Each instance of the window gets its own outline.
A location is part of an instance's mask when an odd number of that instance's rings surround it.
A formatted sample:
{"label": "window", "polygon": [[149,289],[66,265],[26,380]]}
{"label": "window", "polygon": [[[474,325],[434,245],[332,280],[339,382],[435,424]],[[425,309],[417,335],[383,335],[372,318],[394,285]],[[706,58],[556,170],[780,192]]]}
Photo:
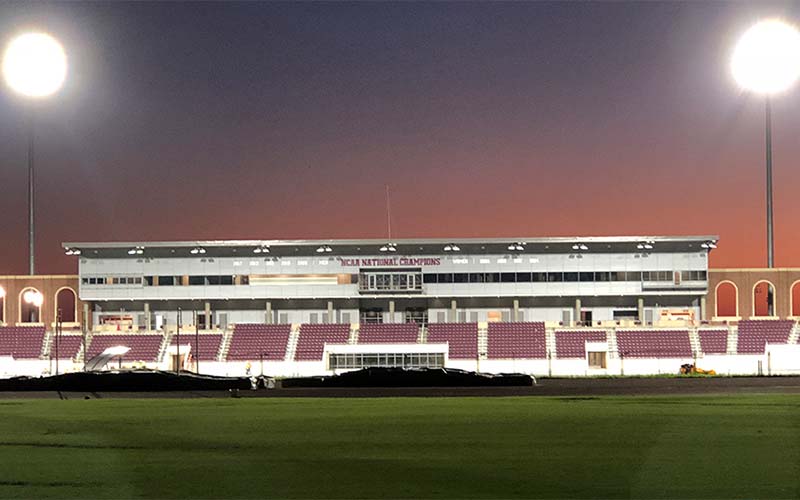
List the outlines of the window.
{"label": "window", "polygon": [[154,282],[154,277],[152,276],[148,276],[144,277],[144,284],[148,286],[152,286]]}
{"label": "window", "polygon": [[175,285],[175,277],[173,276],[158,276],[158,286],[171,286]]}
{"label": "window", "polygon": [[438,283],[453,283],[454,281],[454,275],[451,273],[447,273],[445,274],[437,274]]}
{"label": "window", "polygon": [[467,283],[468,281],[468,277],[469,275],[465,273],[454,273],[453,278],[455,283]]}
{"label": "window", "polygon": [[470,273],[469,276],[469,282],[472,283],[481,283],[485,281],[485,278],[483,273]]}
{"label": "window", "polygon": [[527,282],[531,282],[531,278],[532,274],[529,272],[525,273],[523,272],[521,273],[516,273],[516,281],[519,282],[523,283]]}
{"label": "window", "polygon": [[606,369],[606,352],[588,352],[588,364],[590,368],[601,369]]}
{"label": "window", "polygon": [[249,285],[249,275],[241,275],[240,278],[240,284],[243,285]]}
{"label": "window", "polygon": [[595,272],[594,275],[594,281],[601,282],[611,281],[611,274],[613,273],[607,272]]}
{"label": "window", "polygon": [[563,273],[563,281],[568,282],[577,282],[578,280],[578,273],[576,272],[567,272]]}
{"label": "window", "polygon": [[550,282],[560,282],[564,281],[564,273],[558,272],[550,272],[548,273],[547,274],[549,283]]}
{"label": "window", "polygon": [[514,273],[501,273],[500,277],[500,281],[504,283],[507,283],[512,282],[510,283],[516,282],[516,274]]}
{"label": "window", "polygon": [[486,273],[485,276],[485,282],[490,283],[496,283],[500,282],[500,273]]}
{"label": "window", "polygon": [[642,281],[643,279],[643,273],[639,272],[626,272],[625,275],[626,276],[625,281]]}
{"label": "window", "polygon": [[189,285],[191,286],[204,285],[206,284],[204,276],[189,276]]}
{"label": "window", "polygon": [[592,272],[580,272],[579,275],[579,281],[584,282],[593,282],[594,280],[594,273]]}
{"label": "window", "polygon": [[535,282],[547,282],[548,278],[547,273],[543,272],[536,272],[532,273],[532,281]]}
{"label": "window", "polygon": [[430,283],[437,283],[437,274],[431,273],[427,273],[423,275],[423,282],[427,284]]}

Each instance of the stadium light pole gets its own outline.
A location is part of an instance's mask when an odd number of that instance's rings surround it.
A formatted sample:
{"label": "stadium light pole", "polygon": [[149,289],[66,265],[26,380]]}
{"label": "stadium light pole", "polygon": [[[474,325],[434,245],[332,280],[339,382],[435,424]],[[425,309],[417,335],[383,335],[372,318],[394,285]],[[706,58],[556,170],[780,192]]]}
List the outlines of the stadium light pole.
{"label": "stadium light pole", "polygon": [[16,36],[7,44],[3,54],[2,71],[5,82],[14,92],[28,99],[27,127],[28,131],[28,211],[29,261],[29,275],[35,275],[35,256],[34,195],[34,105],[36,101],[49,97],[61,88],[66,78],[67,64],[66,56],[62,45],[51,35],[41,32],[26,32]]}
{"label": "stadium light pole", "polygon": [[746,31],[735,46],[731,62],[731,68],[734,78],[742,89],[764,96],[765,100],[766,190],[767,261],[769,269],[774,267],[773,204],[772,175],[772,109],[771,102],[772,96],[782,93],[791,87],[800,76],[800,33],[797,28],[779,19],[770,19],[760,21]]}

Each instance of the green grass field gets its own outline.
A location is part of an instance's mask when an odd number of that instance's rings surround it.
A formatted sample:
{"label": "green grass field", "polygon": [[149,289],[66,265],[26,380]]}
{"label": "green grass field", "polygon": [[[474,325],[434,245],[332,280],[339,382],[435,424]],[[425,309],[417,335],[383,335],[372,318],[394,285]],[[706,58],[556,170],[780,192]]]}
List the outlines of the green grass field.
{"label": "green grass field", "polygon": [[121,400],[0,400],[0,497],[41,497],[328,498],[793,498],[800,496],[800,395],[734,396],[558,398],[247,399]]}

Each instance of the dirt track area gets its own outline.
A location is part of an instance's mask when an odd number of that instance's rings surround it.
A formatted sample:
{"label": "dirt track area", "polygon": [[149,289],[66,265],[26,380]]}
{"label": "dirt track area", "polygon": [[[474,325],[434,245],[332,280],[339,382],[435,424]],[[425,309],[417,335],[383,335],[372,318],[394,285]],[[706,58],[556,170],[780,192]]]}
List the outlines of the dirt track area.
{"label": "dirt track area", "polygon": [[227,398],[236,396],[244,398],[259,397],[463,397],[550,396],[664,395],[738,394],[757,393],[800,393],[800,377],[720,377],[716,378],[653,378],[565,379],[551,378],[539,379],[536,385],[529,387],[376,388],[301,388],[248,391],[240,391],[235,394],[225,391],[145,392],[0,392],[0,399],[80,399],[125,398]]}

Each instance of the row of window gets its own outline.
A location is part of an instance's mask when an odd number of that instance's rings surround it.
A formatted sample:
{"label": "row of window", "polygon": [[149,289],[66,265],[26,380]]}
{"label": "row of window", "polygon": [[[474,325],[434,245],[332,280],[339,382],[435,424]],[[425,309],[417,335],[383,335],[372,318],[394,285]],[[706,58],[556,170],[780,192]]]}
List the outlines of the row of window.
{"label": "row of window", "polygon": [[334,354],[333,353],[328,355],[331,370],[342,369],[358,369],[372,367],[392,367],[415,368],[440,368],[444,366],[444,354],[440,353],[370,353],[366,354],[360,353]]}
{"label": "row of window", "polygon": [[[170,286],[181,286],[183,283],[183,276],[147,276],[143,277],[86,277],[82,278],[82,283],[90,285],[119,285]],[[236,281],[236,276],[232,275],[196,275],[194,276],[188,276],[188,285],[193,286],[216,285],[234,285]],[[239,282],[244,285],[249,285],[249,275],[240,275]]]}
{"label": "row of window", "polygon": [[423,275],[424,283],[519,283],[542,282],[629,282],[656,281],[660,282],[705,281],[707,277],[707,271],[682,271],[678,272],[666,271],[618,271],[616,272],[534,272],[512,273],[429,273]]}
{"label": "row of window", "polygon": [[[707,271],[617,271],[615,272],[516,272],[494,273],[427,273],[422,275],[422,282],[427,284],[468,283],[515,283],[548,282],[660,282],[707,281]],[[364,290],[421,290],[420,275],[415,273],[399,273],[373,274],[358,275],[359,289]],[[81,283],[91,285],[106,285],[182,286],[183,276],[146,276],[144,277],[83,277]],[[188,286],[225,285],[234,285],[238,278],[233,275],[188,275]],[[249,285],[249,275],[239,275],[238,280],[241,285]]]}

